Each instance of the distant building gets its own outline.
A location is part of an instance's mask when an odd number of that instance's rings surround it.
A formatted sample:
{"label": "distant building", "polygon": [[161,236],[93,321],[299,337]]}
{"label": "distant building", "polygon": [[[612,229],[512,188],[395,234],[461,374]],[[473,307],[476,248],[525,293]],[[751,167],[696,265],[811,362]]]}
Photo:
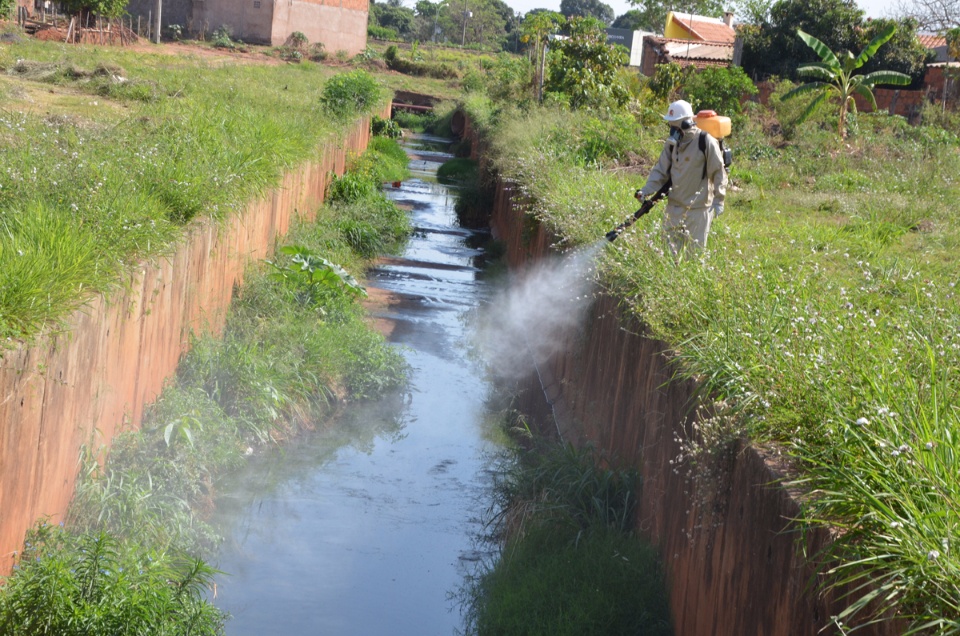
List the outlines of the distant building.
{"label": "distant building", "polygon": [[[366,0],[162,0],[161,19],[164,36],[169,25],[180,25],[184,31],[193,35],[204,34],[208,36],[221,26],[229,27],[233,38],[244,42],[277,46],[282,45],[293,32],[302,32],[311,43],[321,42],[328,52],[345,51],[352,56],[366,48],[367,23],[369,6]],[[149,16],[155,15],[158,0],[132,0],[126,8],[129,14],[146,22]]]}
{"label": "distant building", "polygon": [[629,51],[630,57],[628,65],[635,67],[642,67],[643,45],[643,40],[645,36],[656,34],[644,31],[635,31],[624,29],[606,28],[607,44],[618,44],[624,47]]}
{"label": "distant building", "polygon": [[648,76],[654,75],[656,65],[674,62],[684,66],[693,66],[700,68],[711,66],[729,66],[733,63],[738,63],[736,52],[736,33],[733,27],[734,14],[728,11],[723,19],[713,18],[691,14],[672,12],[668,12],[663,36],[648,35],[643,39],[641,72]]}
{"label": "distant building", "polygon": [[736,33],[733,27],[734,14],[730,12],[725,13],[724,19],[713,18],[691,14],[678,13],[672,11],[667,14],[663,36],[668,39],[691,40],[715,43],[727,43],[732,44],[736,39]]}
{"label": "distant building", "polygon": [[929,51],[932,51],[937,57],[932,61],[935,63],[949,62],[947,44],[945,36],[941,35],[925,33],[918,33],[917,36],[922,46]]}

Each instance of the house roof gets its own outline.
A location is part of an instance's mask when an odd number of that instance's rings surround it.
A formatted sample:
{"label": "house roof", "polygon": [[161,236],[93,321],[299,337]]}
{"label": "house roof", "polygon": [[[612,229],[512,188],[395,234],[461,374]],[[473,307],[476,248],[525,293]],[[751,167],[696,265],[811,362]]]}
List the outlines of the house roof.
{"label": "house roof", "polygon": [[667,33],[671,21],[681,29],[690,34],[692,39],[710,42],[726,42],[733,43],[736,38],[735,30],[720,19],[686,13],[669,12],[668,17],[668,27],[664,29]]}
{"label": "house roof", "polygon": [[734,51],[734,42],[706,42],[678,39],[656,38],[655,42],[661,46],[661,50],[675,61],[709,61],[721,63],[728,63],[733,59]]}
{"label": "house roof", "polygon": [[946,38],[941,35],[925,33],[918,33],[917,36],[922,46],[927,49],[934,49],[942,46],[946,46]]}
{"label": "house roof", "polygon": [[929,51],[933,51],[936,55],[935,62],[945,62],[949,60],[946,38],[942,35],[927,33],[918,33],[917,36],[922,46]]}

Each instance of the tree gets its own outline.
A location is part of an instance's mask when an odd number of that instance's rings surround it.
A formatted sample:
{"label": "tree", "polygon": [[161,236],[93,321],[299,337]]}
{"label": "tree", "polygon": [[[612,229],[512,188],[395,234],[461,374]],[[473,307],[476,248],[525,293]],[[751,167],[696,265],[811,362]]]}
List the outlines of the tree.
{"label": "tree", "polygon": [[618,79],[618,71],[628,61],[626,50],[619,45],[607,45],[603,22],[592,18],[572,17],[567,22],[568,38],[555,40],[552,44],[554,55],[551,60],[549,77],[546,83],[546,89],[551,92],[559,93],[567,97],[571,106],[575,108],[592,107],[604,108],[613,105],[622,106],[629,100],[629,92]]}
{"label": "tree", "polygon": [[797,67],[807,59],[809,52],[803,42],[797,39],[796,34],[798,29],[815,37],[832,50],[858,50],[862,45],[860,31],[862,27],[864,12],[857,7],[855,0],[777,0],[770,9],[769,21],[759,25],[744,25],[737,29],[744,42],[741,64],[746,72],[756,81],[771,76],[794,78]]}
{"label": "tree", "polygon": [[80,16],[82,21],[83,17],[89,14],[98,15],[110,19],[114,19],[119,17],[125,13],[128,2],[128,0],[66,0],[65,5],[67,13]]}
{"label": "tree", "polygon": [[757,95],[758,89],[740,67],[707,67],[691,73],[682,81],[682,89],[684,96],[692,105],[694,112],[704,109],[712,109],[723,115],[734,117],[742,113],[742,101],[745,95]]}
{"label": "tree", "polygon": [[612,23],[615,15],[613,9],[608,5],[599,0],[561,0],[560,7],[560,13],[567,18],[578,16],[581,17],[591,17],[603,22],[605,26]]}
{"label": "tree", "polygon": [[755,25],[761,25],[768,22],[771,9],[775,0],[736,0],[733,5],[733,9],[738,20],[737,22]]}
{"label": "tree", "polygon": [[897,5],[896,14],[905,17],[909,17],[917,20],[918,28],[924,31],[943,32],[956,27],[960,27],[960,0],[902,0]]}
{"label": "tree", "polygon": [[855,57],[850,51],[846,51],[841,55],[842,61],[820,40],[802,31],[797,31],[801,40],[814,50],[820,58],[822,62],[807,64],[797,69],[798,75],[818,78],[817,80],[797,87],[786,94],[782,99],[789,99],[801,94],[813,92],[817,94],[800,118],[801,121],[807,117],[822,103],[833,95],[840,96],[839,119],[839,132],[841,139],[846,138],[846,118],[849,108],[856,110],[854,95],[858,94],[869,101],[876,110],[876,103],[872,90],[878,84],[908,85],[911,81],[910,76],[894,71],[876,71],[866,74],[853,74],[875,55],[881,46],[892,38],[896,30],[896,25],[892,23],[885,28]]}
{"label": "tree", "polygon": [[721,17],[724,12],[724,3],[720,0],[689,0],[682,3],[682,7],[670,0],[628,0],[643,16],[644,23],[649,25],[650,30],[662,33],[664,28],[668,11],[675,10],[710,17]]}
{"label": "tree", "polygon": [[440,15],[442,10],[446,7],[446,0],[441,0],[437,2],[432,2],[429,0],[417,0],[415,7],[415,30],[420,41],[436,41],[438,36]]}
{"label": "tree", "polygon": [[636,9],[632,9],[617,17],[612,24],[612,28],[624,29],[634,31],[638,30],[647,31],[654,31],[654,26],[647,21],[647,17],[640,11]]}
{"label": "tree", "polygon": [[395,0],[385,3],[371,3],[368,22],[376,26],[392,29],[398,33],[401,37],[408,38],[413,34],[414,20],[414,10],[402,6]]}
{"label": "tree", "polygon": [[566,20],[561,14],[547,10],[538,10],[527,13],[521,27],[521,41],[530,45],[531,58],[534,64],[534,78],[538,99],[541,99],[540,88],[544,80],[543,74],[545,45],[549,36],[557,33]]}

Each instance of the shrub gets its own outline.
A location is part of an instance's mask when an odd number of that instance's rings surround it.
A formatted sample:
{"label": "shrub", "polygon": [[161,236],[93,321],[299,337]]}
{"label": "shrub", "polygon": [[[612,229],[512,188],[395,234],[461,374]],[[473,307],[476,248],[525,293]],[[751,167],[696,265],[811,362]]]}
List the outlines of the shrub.
{"label": "shrub", "polygon": [[232,39],[232,29],[227,25],[221,25],[212,33],[212,45],[217,48],[235,49],[236,43]]}
{"label": "shrub", "polygon": [[603,527],[592,527],[587,532],[559,531],[547,525],[532,529],[522,539],[510,542],[503,548],[498,564],[476,580],[474,589],[467,597],[473,601],[467,612],[467,634],[482,636],[505,634],[548,634],[552,636],[579,636],[583,634],[635,634],[645,636],[668,636],[672,633],[663,570],[653,548],[636,537],[611,531]]}
{"label": "shrub", "polygon": [[372,25],[368,25],[367,32],[368,32],[368,36],[374,39],[381,40],[396,41],[401,39],[397,31],[391,28],[376,26]]}
{"label": "shrub", "polygon": [[320,62],[327,59],[328,55],[322,42],[317,42],[310,46],[309,55],[309,60],[316,62]]}
{"label": "shrub", "polygon": [[707,67],[691,74],[687,77],[682,86],[685,97],[691,104],[695,112],[702,109],[710,109],[727,116],[733,117],[742,113],[742,100],[744,96],[757,94],[759,90],[740,67]]}
{"label": "shrub", "polygon": [[[458,71],[447,63],[434,63],[402,58],[396,45],[391,45],[385,51],[383,57],[388,68],[395,71],[411,75],[431,77],[439,79],[451,79],[459,77]],[[415,50],[412,55],[416,54]]]}
{"label": "shrub", "polygon": [[579,450],[568,444],[539,446],[508,459],[503,469],[497,472],[494,493],[497,513],[492,522],[495,537],[503,542],[499,561],[468,582],[464,590],[468,634],[479,636],[498,634],[635,634],[669,636],[671,628],[663,571],[654,549],[628,531],[633,519],[638,479],[634,470],[618,471],[599,467],[600,457],[589,449]]}
{"label": "shrub", "polygon": [[365,71],[355,70],[334,76],[324,86],[320,101],[325,110],[335,117],[344,118],[366,111],[376,103],[381,97],[381,90],[375,79]]}
{"label": "shrub", "polygon": [[673,62],[666,64],[660,64],[656,66],[653,79],[649,82],[649,87],[653,94],[658,98],[665,101],[673,101],[677,94],[684,80],[684,70],[678,63]]}
{"label": "shrub", "polygon": [[0,591],[0,633],[27,636],[50,634],[65,636],[104,636],[118,634],[192,634],[206,636],[222,634],[225,616],[206,599],[215,571],[202,561],[141,549],[137,545],[118,542],[103,534],[72,535],[60,527],[41,524],[28,535],[26,546],[15,572]]}
{"label": "shrub", "polygon": [[393,139],[399,139],[402,135],[402,129],[393,119],[384,119],[374,115],[371,122],[371,131],[373,135],[387,137]]}

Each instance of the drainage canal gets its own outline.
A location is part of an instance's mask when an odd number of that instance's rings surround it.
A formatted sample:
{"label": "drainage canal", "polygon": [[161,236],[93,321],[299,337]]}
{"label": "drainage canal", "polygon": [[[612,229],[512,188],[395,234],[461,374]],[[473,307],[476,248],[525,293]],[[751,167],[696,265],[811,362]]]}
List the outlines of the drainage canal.
{"label": "drainage canal", "polygon": [[226,629],[229,636],[270,634],[299,635],[332,634],[451,635],[462,623],[459,610],[449,598],[482,554],[477,553],[475,541],[489,488],[486,398],[490,390],[479,364],[469,356],[470,316],[485,293],[477,233],[457,227],[451,189],[435,182],[436,167],[450,156],[429,149],[430,138],[419,138],[411,151],[414,178],[387,192],[411,213],[415,231],[402,258],[393,259],[372,272],[367,284],[382,291],[387,300],[378,316],[392,325],[391,340],[401,347],[412,369],[408,391],[376,402],[355,405],[327,430],[307,435],[254,461],[222,488],[216,514],[226,539],[217,564],[227,575],[218,577],[216,604],[233,616]]}

